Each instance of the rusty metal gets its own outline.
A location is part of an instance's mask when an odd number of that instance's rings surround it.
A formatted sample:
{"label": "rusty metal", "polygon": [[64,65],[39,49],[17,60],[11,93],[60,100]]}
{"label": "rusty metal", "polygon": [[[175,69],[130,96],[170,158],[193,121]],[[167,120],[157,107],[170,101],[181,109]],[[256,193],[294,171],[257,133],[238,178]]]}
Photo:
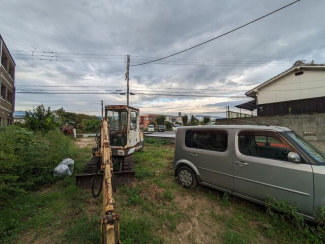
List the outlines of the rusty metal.
{"label": "rusty metal", "polygon": [[100,148],[102,159],[101,169],[104,173],[103,178],[103,205],[102,214],[99,221],[100,221],[102,228],[102,236],[101,240],[102,244],[113,244],[120,243],[119,236],[121,234],[117,233],[115,228],[116,224],[119,220],[118,214],[114,213],[114,204],[115,202],[113,198],[112,177],[113,172],[112,161],[111,157],[112,157],[109,138],[109,126],[107,120],[103,118],[101,126],[101,148]]}
{"label": "rusty metal", "polygon": [[[109,125],[107,115],[107,111],[102,121],[100,131],[96,138],[101,139],[96,141],[97,143],[97,148],[92,149],[93,157],[86,165],[84,171],[88,174],[81,175],[77,175],[76,180],[77,185],[84,188],[92,188],[94,198],[98,196],[99,192],[94,194],[94,189],[99,188],[98,183],[98,178],[102,179],[103,206],[101,216],[99,220],[101,227],[101,244],[113,244],[120,243],[120,233],[119,216],[114,211],[114,207],[113,190],[115,189],[115,185],[131,183],[135,175],[134,168],[133,153],[143,147],[143,136],[139,126],[139,119],[137,118],[136,126],[131,126],[131,112],[135,111],[139,117],[139,109],[138,109],[124,105],[112,105],[108,106],[105,106],[105,110],[116,111],[119,113],[122,110],[127,112],[127,120],[126,127],[118,130],[109,130]],[[115,142],[116,137],[122,143]],[[134,120],[132,120],[132,125],[134,125]]]}

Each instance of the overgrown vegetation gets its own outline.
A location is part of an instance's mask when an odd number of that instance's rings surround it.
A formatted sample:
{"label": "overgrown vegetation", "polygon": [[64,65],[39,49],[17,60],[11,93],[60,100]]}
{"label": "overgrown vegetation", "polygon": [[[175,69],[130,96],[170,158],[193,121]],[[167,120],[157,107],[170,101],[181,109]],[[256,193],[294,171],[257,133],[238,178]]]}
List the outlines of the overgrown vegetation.
{"label": "overgrown vegetation", "polygon": [[[182,188],[174,177],[172,165],[174,152],[172,142],[153,139],[147,139],[144,151],[136,152],[134,156],[136,171],[136,178],[131,185],[119,186],[114,196],[116,203],[116,211],[121,217],[121,236],[123,244],[148,243],[225,243],[229,244],[250,243],[324,243],[323,227],[304,222],[301,223],[295,207],[287,206],[287,202],[270,201],[267,208],[206,187],[200,187],[190,190]],[[102,198],[93,199],[89,191],[77,188],[73,177],[69,177],[37,191],[26,194],[20,194],[12,200],[13,204],[0,210],[0,243],[99,243],[99,227],[97,222],[102,208]],[[89,148],[77,149],[78,153],[75,157],[76,171],[80,172],[90,156],[91,146]]]}
{"label": "overgrown vegetation", "polygon": [[298,208],[294,205],[290,204],[285,200],[277,200],[271,197],[269,197],[267,201],[267,213],[271,216],[273,220],[277,225],[282,223],[281,222],[285,223],[288,221],[292,222],[295,227],[300,230],[298,237],[302,238],[306,238],[312,243],[325,243],[325,226],[323,226],[325,209],[324,206],[321,210],[321,215],[317,218],[319,218],[319,224],[312,225],[307,223],[303,216],[299,214]]}
{"label": "overgrown vegetation", "polygon": [[63,107],[53,112],[60,118],[60,121],[61,125],[69,124],[73,124],[76,129],[80,132],[87,132],[94,133],[96,132],[98,128],[100,123],[100,119],[96,116],[91,115],[81,114],[70,112],[65,111]]}
{"label": "overgrown vegetation", "polygon": [[98,119],[86,119],[82,120],[82,131],[85,132],[93,133],[97,132],[98,129],[100,125],[101,121]]}
{"label": "overgrown vegetation", "polygon": [[19,193],[39,189],[42,185],[51,183],[55,180],[52,176],[53,168],[66,157],[71,157],[73,153],[73,147],[71,141],[61,133],[57,131],[52,131],[45,133],[36,133],[29,130],[13,126],[8,127],[0,127],[0,205],[9,204],[11,197],[15,196]]}
{"label": "overgrown vegetation", "polygon": [[150,138],[145,138],[144,143],[146,144],[161,145],[172,145],[175,143],[172,141],[164,139]]}
{"label": "overgrown vegetation", "polygon": [[30,111],[27,111],[25,115],[25,127],[33,131],[44,132],[46,132],[57,129],[59,127],[60,123],[59,124],[59,119],[53,111],[52,112],[49,106],[46,110],[43,105],[40,105]]}

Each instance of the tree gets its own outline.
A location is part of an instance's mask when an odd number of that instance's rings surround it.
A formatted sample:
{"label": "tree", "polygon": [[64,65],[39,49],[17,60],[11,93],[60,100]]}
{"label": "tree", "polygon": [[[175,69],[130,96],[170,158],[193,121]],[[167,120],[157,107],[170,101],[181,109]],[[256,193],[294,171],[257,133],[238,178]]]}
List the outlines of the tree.
{"label": "tree", "polygon": [[31,111],[27,111],[25,115],[25,124],[26,128],[27,128],[34,131],[41,131],[46,132],[58,128],[59,126],[58,118],[55,113],[50,110],[50,107],[47,108],[49,109],[45,109],[44,105],[39,105]]}
{"label": "tree", "polygon": [[65,108],[61,108],[55,111],[54,111],[59,117],[61,121],[61,125],[63,125],[73,123],[74,127],[80,130],[83,130],[84,127],[83,120],[89,119],[87,120],[98,120],[98,118],[97,116],[82,114],[78,114],[71,112],[67,112],[63,109]]}
{"label": "tree", "polygon": [[186,115],[182,116],[183,125],[186,126],[188,122],[188,115],[184,114]]}
{"label": "tree", "polygon": [[96,133],[96,130],[97,132],[99,125],[100,127],[101,120],[97,119],[85,119],[82,121],[83,129],[85,132],[89,132]]}
{"label": "tree", "polygon": [[191,115],[191,123],[190,121],[191,125],[195,125],[196,123],[195,124],[195,119],[194,115]]}
{"label": "tree", "polygon": [[204,124],[206,124],[210,122],[211,120],[209,116],[204,116],[203,119]]}
{"label": "tree", "polygon": [[157,127],[155,122],[150,122],[149,125],[154,125],[155,129]]}
{"label": "tree", "polygon": [[164,124],[166,127],[166,129],[172,129],[172,125],[169,121],[165,121]]}
{"label": "tree", "polygon": [[166,119],[166,116],[162,115],[158,115],[160,116],[156,116],[155,120],[158,125],[163,125]]}

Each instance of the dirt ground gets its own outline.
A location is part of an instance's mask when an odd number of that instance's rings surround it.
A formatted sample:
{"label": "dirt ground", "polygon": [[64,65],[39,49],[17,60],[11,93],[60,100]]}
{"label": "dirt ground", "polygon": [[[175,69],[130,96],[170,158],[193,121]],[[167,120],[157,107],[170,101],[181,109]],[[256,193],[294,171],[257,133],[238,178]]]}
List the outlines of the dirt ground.
{"label": "dirt ground", "polygon": [[96,146],[95,138],[93,137],[87,137],[85,138],[78,138],[76,139],[76,143],[79,148],[87,148],[87,147],[91,148]]}

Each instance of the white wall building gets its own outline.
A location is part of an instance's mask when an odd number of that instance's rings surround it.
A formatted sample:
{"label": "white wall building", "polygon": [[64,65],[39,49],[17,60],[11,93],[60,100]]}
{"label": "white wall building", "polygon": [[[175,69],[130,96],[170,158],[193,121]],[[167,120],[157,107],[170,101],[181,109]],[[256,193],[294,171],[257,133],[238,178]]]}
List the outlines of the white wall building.
{"label": "white wall building", "polygon": [[[261,84],[247,92],[246,95],[255,99],[258,116],[270,115],[297,114],[320,112],[325,113],[325,64],[305,63],[301,61],[297,61],[291,68]],[[245,109],[245,104],[235,106],[237,107]],[[250,101],[248,104],[253,105]]]}

